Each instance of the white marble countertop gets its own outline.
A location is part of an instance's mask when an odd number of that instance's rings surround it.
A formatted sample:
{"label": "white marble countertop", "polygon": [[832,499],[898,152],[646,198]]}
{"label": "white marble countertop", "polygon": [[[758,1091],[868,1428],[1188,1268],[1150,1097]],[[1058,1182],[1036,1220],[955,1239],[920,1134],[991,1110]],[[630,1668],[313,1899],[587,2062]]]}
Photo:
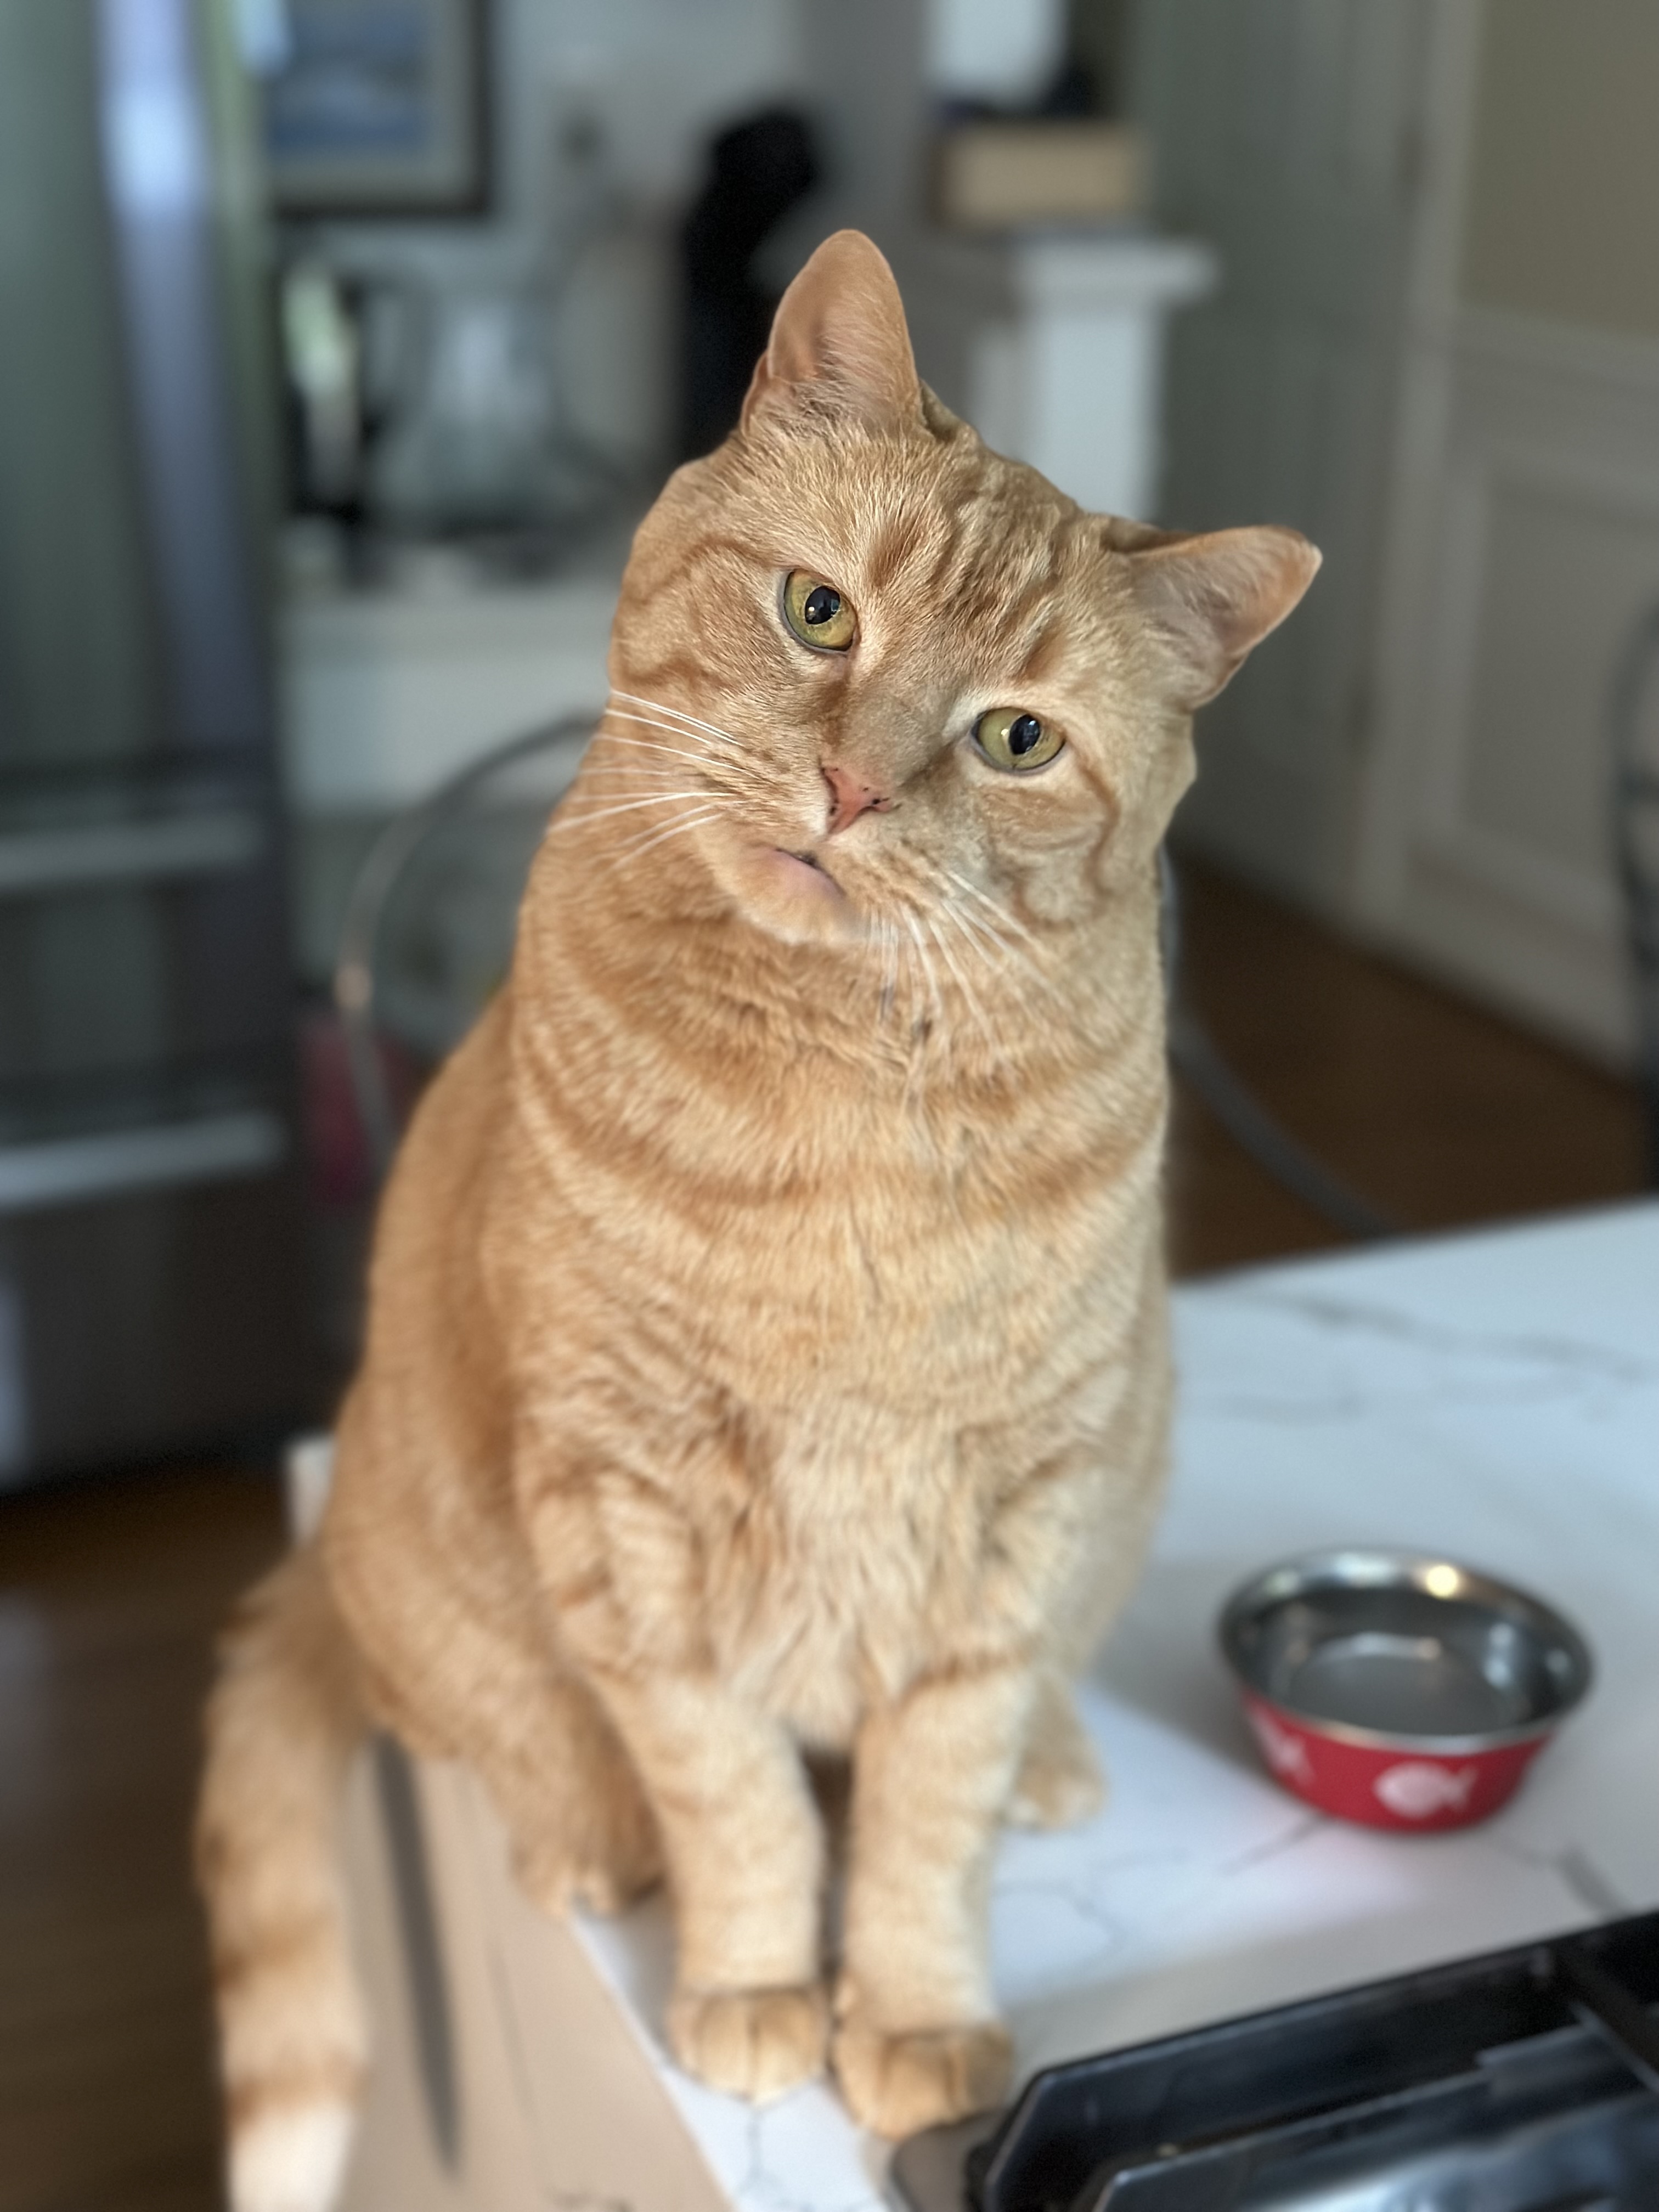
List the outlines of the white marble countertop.
{"label": "white marble countertop", "polygon": [[[1182,1394],[1171,1498],[1147,1577],[1085,1684],[1083,1705],[1111,1772],[1111,1802],[1088,1827],[1057,1836],[1008,1835],[1000,1850],[992,1917],[998,1989],[1015,2032],[1021,2079],[1042,2064],[1659,1903],[1659,1202],[1250,1272],[1183,1289],[1176,1300]],[[1517,1799],[1486,1826],[1439,1837],[1401,1837],[1332,1821],[1283,1794],[1263,1773],[1213,1645],[1213,1620],[1232,1585],[1276,1558],[1352,1540],[1434,1549],[1538,1589],[1588,1632],[1600,1669],[1591,1698],[1538,1761]],[[860,2212],[882,2203],[887,2152],[853,2126],[828,2087],[815,2084],[758,2112],[691,2082],[668,2063],[659,2036],[672,1955],[665,1908],[657,1900],[617,1923],[583,1923],[580,1941],[615,1993],[714,2175],[734,2203],[757,2212]]]}

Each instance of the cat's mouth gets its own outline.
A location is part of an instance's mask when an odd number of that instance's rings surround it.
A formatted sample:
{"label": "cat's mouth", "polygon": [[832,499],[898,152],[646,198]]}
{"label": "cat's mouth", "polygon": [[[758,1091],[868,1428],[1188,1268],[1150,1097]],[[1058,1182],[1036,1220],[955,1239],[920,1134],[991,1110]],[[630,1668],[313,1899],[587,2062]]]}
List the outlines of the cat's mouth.
{"label": "cat's mouth", "polygon": [[841,884],[811,848],[766,844],[750,847],[744,892],[754,918],[788,941],[830,943],[848,941],[859,934],[860,925],[854,906]]}
{"label": "cat's mouth", "polygon": [[840,885],[817,855],[810,850],[798,850],[775,847],[769,849],[769,859],[781,865],[784,879],[807,895],[830,897],[838,901],[846,896]]}

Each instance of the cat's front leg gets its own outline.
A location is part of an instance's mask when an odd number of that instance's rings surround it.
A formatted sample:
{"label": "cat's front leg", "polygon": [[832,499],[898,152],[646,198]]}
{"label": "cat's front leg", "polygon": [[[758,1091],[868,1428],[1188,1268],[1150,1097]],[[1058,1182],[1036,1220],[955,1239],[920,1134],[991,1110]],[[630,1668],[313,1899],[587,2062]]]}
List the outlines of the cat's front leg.
{"label": "cat's front leg", "polygon": [[664,1836],[677,1923],[678,1973],[666,2025],[675,2055],[687,2069],[717,2087],[761,2100],[776,2095],[823,2070],[829,2017],[819,1969],[823,1846],[819,1820],[793,1744],[781,1726],[744,1707],[708,1677],[656,1674],[640,1678],[599,1677],[597,1684],[641,1771]]}
{"label": "cat's front leg", "polygon": [[892,2137],[993,2106],[1006,2094],[1011,2059],[1010,2038],[996,2017],[986,1952],[989,1873],[998,1826],[1018,1770],[1036,1684],[1028,1659],[987,1656],[921,1680],[900,1702],[871,1715],[856,1744],[851,1863],[833,2062],[846,2100],[859,2120]]}
{"label": "cat's front leg", "polygon": [[784,1727],[744,1701],[719,1676],[703,1632],[695,1545],[669,1503],[632,1480],[599,1478],[580,1501],[549,1496],[531,1527],[563,1644],[599,1698],[625,1744],[658,1821],[675,1911],[678,1960],[666,2027],[675,2055],[686,2069],[718,2088],[758,2100],[774,2097],[823,2071],[830,2024],[820,1968],[823,1846],[821,1823],[796,1747]]}

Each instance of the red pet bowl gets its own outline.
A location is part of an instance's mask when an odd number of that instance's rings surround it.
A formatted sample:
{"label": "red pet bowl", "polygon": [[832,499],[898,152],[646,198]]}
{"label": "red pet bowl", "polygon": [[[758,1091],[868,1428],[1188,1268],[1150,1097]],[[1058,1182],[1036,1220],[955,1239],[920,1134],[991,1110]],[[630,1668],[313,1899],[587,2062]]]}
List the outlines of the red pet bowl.
{"label": "red pet bowl", "polygon": [[1275,1566],[1235,1593],[1219,1622],[1222,1649],[1240,1684],[1244,1711],[1271,1771],[1285,1788],[1327,1812],[1374,1826],[1423,1832],[1468,1825],[1493,1813],[1512,1795],[1534,1756],[1589,1688],[1594,1667],[1586,1643],[1559,1614],[1528,1594],[1445,1560],[1381,1550],[1353,1549],[1314,1555]]}

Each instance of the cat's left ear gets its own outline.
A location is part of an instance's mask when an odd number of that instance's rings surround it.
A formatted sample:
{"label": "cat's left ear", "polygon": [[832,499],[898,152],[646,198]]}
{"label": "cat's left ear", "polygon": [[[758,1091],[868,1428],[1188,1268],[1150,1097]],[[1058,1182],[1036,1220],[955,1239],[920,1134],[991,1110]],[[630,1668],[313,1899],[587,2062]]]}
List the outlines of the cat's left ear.
{"label": "cat's left ear", "polygon": [[787,404],[793,392],[811,386],[823,399],[877,416],[921,417],[921,394],[902,301],[890,265],[871,239],[850,228],[834,234],[818,247],[784,294],[775,314],[767,349],[757,368],[741,415],[744,428],[769,406]]}
{"label": "cat's left ear", "polygon": [[1113,525],[1108,530],[1108,544],[1127,554],[1136,599],[1165,652],[1170,672],[1170,702],[1189,712],[1219,693],[1251,650],[1294,610],[1322,562],[1320,550],[1294,530],[1275,526],[1239,528],[1206,534],[1183,535]]}

